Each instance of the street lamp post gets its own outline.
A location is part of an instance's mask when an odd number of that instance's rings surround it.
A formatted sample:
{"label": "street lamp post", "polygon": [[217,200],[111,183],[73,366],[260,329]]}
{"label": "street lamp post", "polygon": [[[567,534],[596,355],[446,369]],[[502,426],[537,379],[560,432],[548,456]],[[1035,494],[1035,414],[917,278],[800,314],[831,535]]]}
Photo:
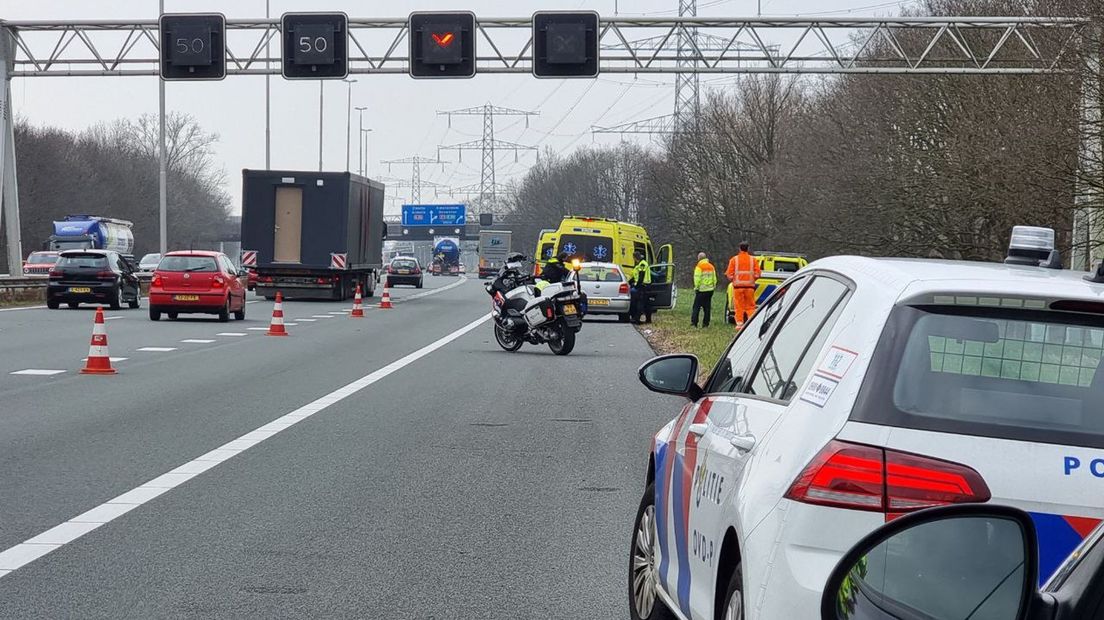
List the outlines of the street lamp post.
{"label": "street lamp post", "polygon": [[370,128],[368,129],[361,129],[361,134],[363,142],[364,162],[364,176],[369,176],[370,168],[370,160],[368,156],[368,136],[374,130]]}
{"label": "street lamp post", "polygon": [[347,136],[346,147],[346,161],[345,170],[350,171],[351,143],[351,133],[352,85],[358,81],[346,78],[342,81],[348,84],[347,111],[346,118],[346,132]]}
{"label": "street lamp post", "polygon": [[[266,72],[265,79],[265,164],[266,171],[271,169],[271,109],[270,86],[270,75]],[[266,32],[265,47],[265,66],[266,70],[270,67],[270,49],[269,44],[270,38]],[[270,0],[266,0],[266,18],[270,18]]]}
{"label": "street lamp post", "polygon": [[363,123],[363,112],[368,109],[366,106],[355,107],[355,109],[359,114],[358,150],[358,173],[363,176],[367,176],[364,167],[365,155],[363,145],[363,134],[364,130]]}
{"label": "street lamp post", "polygon": [[324,101],[324,80],[319,80],[320,91],[319,102],[319,164],[318,162],[319,172],[323,172],[323,143],[324,121],[323,111]]}
{"label": "street lamp post", "polygon": [[[159,80],[159,249],[162,254],[166,253],[168,248],[167,243],[167,177],[168,173],[167,164],[166,129],[166,92],[164,80]],[[159,15],[163,15],[165,6],[164,0],[159,1]]]}

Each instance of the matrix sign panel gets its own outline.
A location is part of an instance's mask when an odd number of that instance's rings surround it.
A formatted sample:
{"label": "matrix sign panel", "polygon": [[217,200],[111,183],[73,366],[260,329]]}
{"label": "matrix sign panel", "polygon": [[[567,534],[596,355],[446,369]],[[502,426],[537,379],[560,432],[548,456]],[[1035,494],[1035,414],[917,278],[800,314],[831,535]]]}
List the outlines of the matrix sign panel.
{"label": "matrix sign panel", "polygon": [[410,76],[417,78],[470,78],[476,74],[475,15],[469,12],[429,13],[417,12],[409,16],[410,66]]}
{"label": "matrix sign panel", "polygon": [[162,14],[159,21],[160,44],[160,77],[165,80],[221,80],[226,76],[225,17],[220,14]]}
{"label": "matrix sign panel", "polygon": [[348,16],[343,13],[285,13],[281,19],[283,37],[282,74],[287,79],[344,79],[348,74]]}

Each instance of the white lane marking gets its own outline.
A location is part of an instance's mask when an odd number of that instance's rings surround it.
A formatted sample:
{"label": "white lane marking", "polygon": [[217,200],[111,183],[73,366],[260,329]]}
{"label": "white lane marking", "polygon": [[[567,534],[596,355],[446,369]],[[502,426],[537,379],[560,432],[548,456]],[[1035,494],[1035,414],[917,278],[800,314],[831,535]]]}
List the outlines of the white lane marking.
{"label": "white lane marking", "polygon": [[[124,357],[109,357],[110,362],[114,363],[116,362],[120,362],[128,360],[130,358]],[[81,362],[86,362],[88,358],[82,358]]]}
{"label": "white lane marking", "polygon": [[104,320],[113,320],[125,318],[122,316],[109,316],[104,318],[106,319]]}
{"label": "white lane marking", "polygon": [[297,318],[296,321],[301,322],[316,322],[316,319],[312,318]]}
{"label": "white lane marking", "polygon": [[67,372],[64,370],[32,369],[26,369],[24,370],[16,371],[9,373],[12,375],[43,376],[51,376]]}
{"label": "white lane marking", "polygon": [[409,354],[379,369],[215,449],[42,533],[23,542],[0,552],[0,578],[11,572],[107,523],[288,428],[355,394],[469,333],[492,317],[487,314],[428,345]]}
{"label": "white lane marking", "polygon": [[246,328],[247,330],[254,331],[268,331],[269,327],[249,327],[251,328]]}
{"label": "white lane marking", "polygon": [[246,304],[249,304],[260,303],[261,300],[249,300],[251,301],[246,301]]}
{"label": "white lane marking", "polygon": [[27,310],[44,309],[48,307],[44,305],[39,305],[37,306],[31,306],[8,308],[0,308],[0,312],[20,311]]}
{"label": "white lane marking", "polygon": [[[215,335],[219,336],[238,337],[243,337],[249,334],[242,332],[222,332]],[[263,328],[266,330],[268,328]]]}
{"label": "white lane marking", "polygon": [[217,341],[213,339],[186,339],[180,341],[181,343],[196,344],[207,344],[214,343]]}
{"label": "white lane marking", "polygon": [[287,327],[293,326],[297,326],[298,324],[294,322],[287,322],[283,324]]}
{"label": "white lane marking", "polygon": [[318,319],[329,319],[334,318],[333,316],[329,315],[313,315],[312,319],[313,318]]}
{"label": "white lane marking", "polygon": [[339,315],[344,314],[345,311],[332,311],[328,313],[332,315]]}
{"label": "white lane marking", "polygon": [[175,347],[143,347],[136,350],[143,352],[169,352],[177,350]]}
{"label": "white lane marking", "polygon": [[391,302],[404,302],[413,300],[436,294],[459,286],[467,282],[468,278],[465,276],[460,276],[459,280],[443,287],[427,290],[426,291],[409,296],[404,296],[396,298],[392,298]]}

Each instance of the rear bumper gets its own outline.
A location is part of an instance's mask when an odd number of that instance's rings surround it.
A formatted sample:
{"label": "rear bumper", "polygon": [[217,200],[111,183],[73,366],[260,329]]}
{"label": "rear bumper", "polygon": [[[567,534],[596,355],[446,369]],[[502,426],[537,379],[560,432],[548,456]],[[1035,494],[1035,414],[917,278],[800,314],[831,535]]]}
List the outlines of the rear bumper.
{"label": "rear bumper", "polygon": [[[149,297],[149,305],[151,309],[165,312],[188,313],[218,313],[225,307],[227,299],[226,293],[176,293],[150,292]],[[174,299],[174,295],[195,295],[199,297],[199,301],[181,301]]]}
{"label": "rear bumper", "polygon": [[301,285],[285,286],[274,283],[256,283],[255,288],[256,294],[267,297],[274,297],[279,291],[285,299],[297,298],[298,299],[332,299],[336,291],[334,284],[320,285]]}
{"label": "rear bumper", "polygon": [[608,299],[608,305],[599,305],[595,304],[595,299],[600,300],[604,298],[587,297],[586,313],[589,315],[602,315],[625,314],[630,311],[630,299],[626,298],[612,298]]}
{"label": "rear bumper", "polygon": [[[114,295],[118,284],[114,282],[90,282],[86,283],[70,283],[61,285],[49,284],[46,292],[47,300],[64,303],[73,302],[83,302],[87,303],[110,300]],[[91,292],[83,293],[69,292],[73,288],[88,288]]]}
{"label": "rear bumper", "polygon": [[386,277],[388,284],[392,286],[401,284],[402,285],[415,285],[422,281],[422,277],[419,273],[418,275],[387,275]]}

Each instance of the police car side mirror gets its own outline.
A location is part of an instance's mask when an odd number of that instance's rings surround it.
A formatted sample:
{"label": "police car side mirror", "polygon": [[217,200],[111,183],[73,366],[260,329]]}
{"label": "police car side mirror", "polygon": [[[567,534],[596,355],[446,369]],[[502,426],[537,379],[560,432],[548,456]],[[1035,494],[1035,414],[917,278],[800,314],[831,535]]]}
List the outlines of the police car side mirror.
{"label": "police car side mirror", "polygon": [[822,596],[821,620],[865,619],[869,620],[958,619],[970,617],[1027,619],[1030,610],[1040,608],[1043,603],[1036,587],[1038,576],[1038,557],[1035,526],[1027,513],[1012,507],[983,504],[961,504],[928,509],[903,516],[881,527],[862,539],[843,556],[830,575]]}
{"label": "police car side mirror", "polygon": [[699,364],[697,357],[693,355],[683,354],[675,354],[656,357],[642,365],[638,372],[639,379],[645,387],[654,392],[686,397],[692,401],[696,401],[703,395],[703,390],[696,382]]}

